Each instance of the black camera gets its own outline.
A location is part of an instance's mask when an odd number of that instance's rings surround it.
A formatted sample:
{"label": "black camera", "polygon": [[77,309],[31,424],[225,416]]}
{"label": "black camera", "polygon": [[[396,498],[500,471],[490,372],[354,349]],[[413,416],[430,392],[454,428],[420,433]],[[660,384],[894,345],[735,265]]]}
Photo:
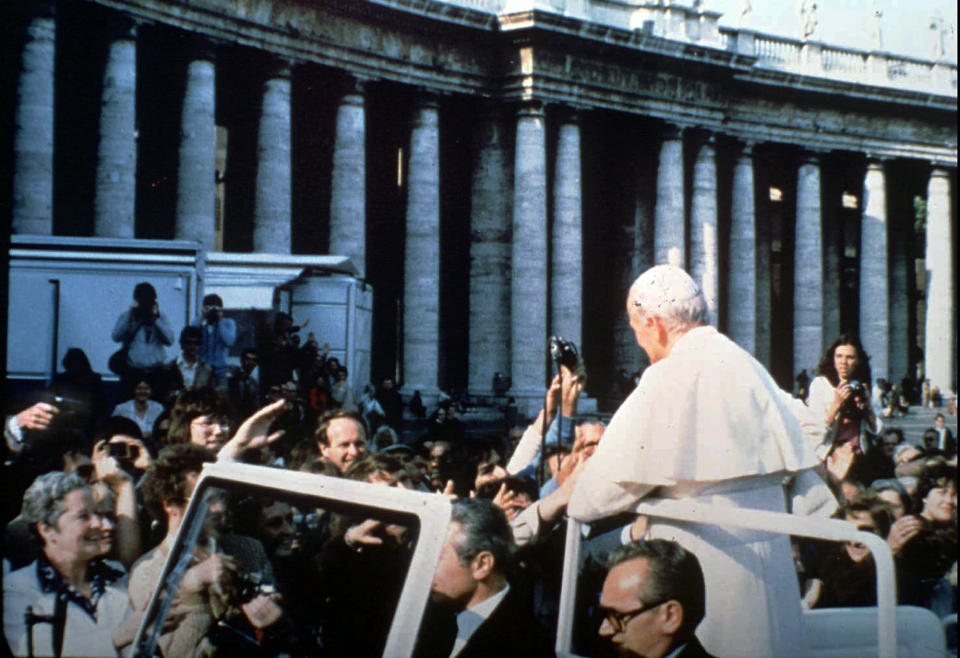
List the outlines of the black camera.
{"label": "black camera", "polygon": [[108,443],[109,455],[117,459],[122,459],[134,461],[139,457],[140,451],[139,446],[120,441]]}
{"label": "black camera", "polygon": [[857,402],[857,397],[862,401],[867,400],[867,393],[865,385],[861,382],[857,380],[851,380],[846,383],[850,390],[851,394],[845,401],[840,410],[843,415],[849,418],[856,420],[862,416],[862,411]]}
{"label": "black camera", "polygon": [[264,583],[262,574],[259,572],[253,572],[249,573],[241,571],[236,571],[234,575],[233,585],[237,601],[242,604],[250,601],[260,595],[264,595],[269,596],[275,593],[275,589],[272,584]]}
{"label": "black camera", "polygon": [[576,371],[580,365],[580,358],[575,344],[558,336],[551,336],[549,339],[549,346],[551,357],[559,366],[565,366],[572,371]]}

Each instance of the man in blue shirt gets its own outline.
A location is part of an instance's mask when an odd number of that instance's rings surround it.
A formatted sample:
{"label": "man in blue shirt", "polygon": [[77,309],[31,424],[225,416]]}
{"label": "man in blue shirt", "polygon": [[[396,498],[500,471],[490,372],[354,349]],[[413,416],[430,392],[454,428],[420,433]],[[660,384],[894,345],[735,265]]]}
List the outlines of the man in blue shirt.
{"label": "man in blue shirt", "polygon": [[191,322],[192,326],[200,327],[203,332],[203,339],[199,354],[201,360],[213,368],[213,385],[217,388],[225,390],[229,371],[226,359],[229,350],[233,345],[236,339],[236,325],[234,320],[223,317],[223,301],[217,294],[208,294],[203,299],[203,306],[202,315]]}

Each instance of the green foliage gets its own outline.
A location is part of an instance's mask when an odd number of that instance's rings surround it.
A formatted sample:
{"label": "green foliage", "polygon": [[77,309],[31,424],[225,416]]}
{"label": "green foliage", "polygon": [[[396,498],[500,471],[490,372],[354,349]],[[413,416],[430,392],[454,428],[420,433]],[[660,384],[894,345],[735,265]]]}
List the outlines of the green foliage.
{"label": "green foliage", "polygon": [[915,240],[914,239],[915,246],[914,246],[916,257],[921,258],[925,252],[926,238],[926,224],[927,204],[925,199],[918,195],[913,197],[914,220],[913,224]]}
{"label": "green foliage", "polygon": [[913,201],[914,215],[914,231],[919,236],[925,235],[927,206],[925,199],[919,195],[914,197]]}

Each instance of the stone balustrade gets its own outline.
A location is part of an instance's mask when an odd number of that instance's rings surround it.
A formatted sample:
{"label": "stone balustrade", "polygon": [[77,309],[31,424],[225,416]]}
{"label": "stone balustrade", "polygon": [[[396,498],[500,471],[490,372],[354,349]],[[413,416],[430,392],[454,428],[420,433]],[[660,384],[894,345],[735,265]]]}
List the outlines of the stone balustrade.
{"label": "stone balustrade", "polygon": [[[951,96],[957,96],[957,63],[937,61],[885,52],[874,52],[756,32],[751,30],[719,26],[720,13],[673,4],[664,5],[658,2],[627,2],[623,0],[443,0],[443,3],[501,15],[532,11],[558,14],[622,29],[641,32],[666,39],[684,41],[702,46],[736,52],[756,58],[755,66],[766,69],[775,69],[847,82],[917,90],[921,89]],[[379,0],[385,4],[407,5],[411,0]]]}

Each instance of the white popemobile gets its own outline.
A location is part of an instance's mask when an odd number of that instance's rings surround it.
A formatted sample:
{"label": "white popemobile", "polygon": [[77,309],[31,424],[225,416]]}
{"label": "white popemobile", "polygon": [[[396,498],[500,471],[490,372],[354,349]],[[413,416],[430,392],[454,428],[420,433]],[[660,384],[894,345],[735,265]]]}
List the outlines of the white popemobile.
{"label": "white popemobile", "polygon": [[[436,567],[445,539],[451,511],[450,501],[443,496],[266,467],[232,463],[206,464],[163,570],[162,577],[150,601],[134,643],[134,656],[152,656],[183,575],[203,530],[211,500],[224,494],[296,499],[301,505],[348,515],[397,520],[417,528],[406,575],[385,640],[383,655],[390,658],[412,655]],[[948,655],[940,620],[929,610],[908,606],[896,606],[893,560],[885,542],[873,533],[862,532],[842,521],[800,517],[784,513],[738,509],[734,512],[681,500],[664,500],[639,504],[634,511],[654,517],[838,541],[863,543],[872,551],[877,569],[878,607],[825,609],[804,612],[808,643],[798,654],[824,658],[905,657],[942,657]],[[556,649],[558,656],[577,656],[572,651],[572,633],[581,537],[580,523],[568,521]]]}

